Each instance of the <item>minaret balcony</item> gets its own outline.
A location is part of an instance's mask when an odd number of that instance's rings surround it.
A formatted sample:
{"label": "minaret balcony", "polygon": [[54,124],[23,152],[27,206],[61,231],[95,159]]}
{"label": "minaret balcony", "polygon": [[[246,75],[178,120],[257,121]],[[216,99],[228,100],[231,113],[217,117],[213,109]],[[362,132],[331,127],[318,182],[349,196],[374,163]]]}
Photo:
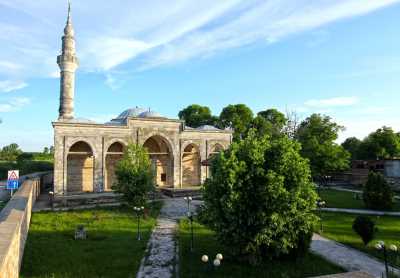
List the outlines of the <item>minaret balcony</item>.
{"label": "minaret balcony", "polygon": [[78,65],[79,63],[79,61],[77,57],[72,55],[66,54],[62,55],[59,55],[57,58],[57,64],[68,63],[72,63]]}

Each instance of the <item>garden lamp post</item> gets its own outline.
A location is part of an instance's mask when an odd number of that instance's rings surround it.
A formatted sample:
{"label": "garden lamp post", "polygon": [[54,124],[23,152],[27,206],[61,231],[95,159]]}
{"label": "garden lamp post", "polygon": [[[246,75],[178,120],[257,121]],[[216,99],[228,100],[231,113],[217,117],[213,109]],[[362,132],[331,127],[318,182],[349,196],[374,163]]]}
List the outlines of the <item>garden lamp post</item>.
{"label": "garden lamp post", "polygon": [[325,201],[319,200],[317,202],[318,212],[319,210],[320,226],[320,231],[322,234],[323,230],[323,226],[322,219],[323,221],[322,214],[322,208],[325,207],[326,203]]}
{"label": "garden lamp post", "polygon": [[209,257],[207,255],[203,255],[201,258],[201,260],[205,265],[206,270],[210,269],[210,268],[214,267],[214,269],[219,267],[221,264],[222,259],[223,261],[223,255],[220,253],[218,253],[213,261],[209,263]]}
{"label": "garden lamp post", "polygon": [[136,213],[137,219],[137,240],[140,241],[141,239],[140,225],[140,221],[141,215],[144,210],[144,209],[143,205],[142,207],[136,207],[136,206],[133,208]]}
{"label": "garden lamp post", "polygon": [[387,249],[385,244],[383,241],[379,241],[375,246],[376,249],[383,252],[385,265],[386,277],[389,277],[388,258],[388,252],[389,250],[391,254],[392,253],[394,259],[396,259],[393,261],[397,261],[397,253],[398,249],[396,245],[392,244],[389,247],[389,249]]}
{"label": "garden lamp post", "polygon": [[190,250],[191,251],[193,251],[194,245],[193,225],[193,214],[191,212],[191,207],[192,197],[190,196],[188,196],[183,198],[185,199],[183,200],[187,201],[187,215],[190,222],[191,235]]}
{"label": "garden lamp post", "polygon": [[385,265],[386,277],[389,277],[388,261],[387,256],[387,250],[384,242],[383,241],[379,241],[375,246],[375,247],[378,251],[382,251],[383,252]]}

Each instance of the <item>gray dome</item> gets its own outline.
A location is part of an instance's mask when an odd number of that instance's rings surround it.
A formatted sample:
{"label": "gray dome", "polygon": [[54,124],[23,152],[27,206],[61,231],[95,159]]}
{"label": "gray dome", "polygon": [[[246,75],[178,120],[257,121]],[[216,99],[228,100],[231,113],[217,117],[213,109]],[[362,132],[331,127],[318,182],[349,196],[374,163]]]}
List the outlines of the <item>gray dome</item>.
{"label": "gray dome", "polygon": [[124,120],[129,117],[137,117],[142,113],[146,111],[145,109],[138,107],[134,107],[136,108],[131,108],[124,111],[114,120]]}
{"label": "gray dome", "polygon": [[150,110],[146,111],[145,111],[139,114],[139,117],[142,118],[163,118],[160,114],[154,111]]}
{"label": "gray dome", "polygon": [[221,130],[216,127],[211,125],[210,125],[203,125],[199,127],[196,129],[201,130]]}

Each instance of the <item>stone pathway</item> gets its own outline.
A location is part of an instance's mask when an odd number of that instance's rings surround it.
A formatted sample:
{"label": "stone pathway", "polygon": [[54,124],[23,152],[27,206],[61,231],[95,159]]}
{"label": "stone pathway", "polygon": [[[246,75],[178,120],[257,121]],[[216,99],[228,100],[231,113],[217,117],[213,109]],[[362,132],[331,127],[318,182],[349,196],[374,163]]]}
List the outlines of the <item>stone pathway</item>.
{"label": "stone pathway", "polygon": [[[140,268],[137,275],[137,278],[169,278],[174,276],[174,273],[177,273],[178,261],[178,247],[176,241],[177,220],[186,216],[187,210],[187,204],[183,198],[166,198],[157,221],[156,227],[154,229],[148,244],[145,257],[142,260]],[[196,206],[202,202],[193,200],[191,211],[194,212]]]}
{"label": "stone pathway", "polygon": [[[385,273],[385,268],[384,263],[381,262],[369,255],[354,249],[341,244],[335,241],[327,239],[317,234],[313,234],[313,239],[311,245],[311,251],[340,266],[344,268],[349,271],[363,271],[380,278],[382,277],[382,273]],[[400,270],[396,270],[396,274],[400,274]]]}
{"label": "stone pathway", "polygon": [[334,212],[338,212],[356,214],[370,215],[385,216],[383,215],[390,216],[399,216],[400,218],[400,212],[379,211],[375,210],[361,209],[355,209],[337,208],[321,208],[322,211]]}
{"label": "stone pathway", "polygon": [[[364,191],[355,189],[350,189],[345,187],[339,186],[330,186],[326,188],[331,189],[332,189],[340,191],[350,192],[355,193],[361,193]],[[398,200],[400,200],[400,196],[396,195],[393,197]]]}

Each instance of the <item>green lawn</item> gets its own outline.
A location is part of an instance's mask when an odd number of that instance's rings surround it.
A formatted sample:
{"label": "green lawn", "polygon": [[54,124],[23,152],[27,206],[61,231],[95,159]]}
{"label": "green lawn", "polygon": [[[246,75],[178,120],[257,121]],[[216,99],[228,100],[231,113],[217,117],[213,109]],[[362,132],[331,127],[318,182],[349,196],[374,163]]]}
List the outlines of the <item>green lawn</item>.
{"label": "green lawn", "polygon": [[[366,209],[360,193],[361,199],[354,199],[354,193],[350,192],[342,191],[331,189],[320,189],[319,192],[320,198],[326,202],[327,207],[335,208],[339,208],[362,209]],[[393,211],[400,211],[400,204],[399,200],[395,200],[394,206],[393,207]]]}
{"label": "green lawn", "polygon": [[[357,215],[341,213],[333,213],[325,212],[323,215],[323,231],[322,235],[326,237],[350,246],[360,250],[378,258],[383,259],[383,255],[374,248],[377,241],[382,240],[388,245],[391,244],[396,244],[400,249],[400,218],[398,217],[383,216],[379,217],[375,216],[371,216],[371,220],[375,221],[378,231],[374,239],[366,248],[363,244],[360,238],[352,229],[352,223]],[[400,260],[395,261],[395,260],[392,256],[390,260],[400,267]]]}
{"label": "green lawn", "polygon": [[[124,208],[95,209],[64,212],[42,212],[33,214],[25,250],[20,277],[131,277],[135,277],[141,260],[144,255],[147,242],[159,211],[161,204],[156,202],[150,213],[151,216],[141,222],[143,240],[136,241],[136,218],[131,210]],[[88,238],[84,240],[74,240],[74,230],[79,224],[83,224],[87,230]]]}
{"label": "green lawn", "polygon": [[0,201],[0,211],[5,207],[8,201]]}
{"label": "green lawn", "polygon": [[[305,277],[342,272],[345,270],[329,263],[316,255],[309,254],[305,257],[295,262],[291,261],[273,261],[264,263],[258,266],[251,266],[247,264],[234,261],[233,258],[228,256],[225,248],[218,243],[213,232],[198,223],[194,222],[194,253],[190,252],[190,227],[187,220],[182,220],[179,225],[179,242],[180,254],[179,261],[180,277],[186,278],[189,277],[225,277],[229,278],[242,277],[253,277],[251,278],[264,277],[272,278],[279,277]],[[207,268],[201,261],[201,256],[207,254],[212,262],[217,253],[221,253],[225,256],[220,267],[214,271],[212,267]]]}

